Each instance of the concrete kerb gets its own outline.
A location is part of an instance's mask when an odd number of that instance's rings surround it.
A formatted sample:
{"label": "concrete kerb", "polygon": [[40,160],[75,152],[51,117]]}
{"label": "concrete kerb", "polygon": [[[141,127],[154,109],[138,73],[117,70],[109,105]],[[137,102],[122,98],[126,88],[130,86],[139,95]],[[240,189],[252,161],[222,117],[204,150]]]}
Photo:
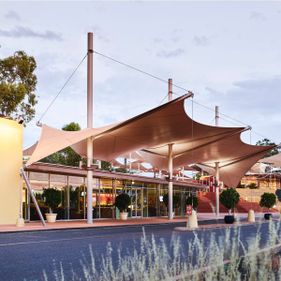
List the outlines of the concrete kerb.
{"label": "concrete kerb", "polygon": [[[129,228],[140,227],[150,227],[148,226],[156,227],[162,225],[173,225],[177,224],[181,225],[186,225],[186,219],[181,221],[158,222],[156,223],[141,223],[137,224],[135,223],[129,224],[131,223],[122,224],[100,225],[100,226],[96,224],[89,226],[85,224],[82,226],[66,226],[64,227],[48,226],[45,228],[32,228],[26,229],[26,226],[28,226],[27,222],[24,227],[20,228],[11,229],[5,230],[1,230],[0,226],[0,235],[6,233],[17,233],[26,232],[49,231],[57,231],[87,229],[100,229],[121,228],[125,228],[131,227]],[[223,219],[205,219],[203,220],[199,220],[198,223],[199,226],[197,230],[228,227],[230,226],[225,224]],[[240,225],[253,224],[257,224],[265,221],[261,219],[256,221],[255,223],[247,223],[247,217],[240,219],[238,223],[234,223],[235,226]],[[280,219],[273,218],[274,221],[279,221]],[[197,229],[189,229],[189,231],[193,231]],[[185,228],[185,232],[187,227],[182,227]],[[243,221],[243,224],[239,223]],[[229,225],[232,227],[233,225]]]}
{"label": "concrete kerb", "polygon": [[[123,225],[121,224],[101,226],[94,225],[96,226],[89,226],[85,225],[81,226],[59,227],[51,226],[53,227],[47,228],[38,228],[40,229],[33,228],[28,229],[20,228],[22,229],[17,228],[17,230],[13,230],[1,231],[0,229],[0,235],[6,233],[20,233],[24,232],[51,231],[65,231],[69,230],[96,229],[100,229],[121,228],[126,228],[131,227],[129,228],[142,227],[155,227],[163,225],[167,225],[184,224],[185,226],[186,222],[184,221],[179,222],[177,221],[171,221],[169,222],[150,223],[130,224],[125,224]],[[223,223],[223,219],[211,219],[209,220],[203,220],[198,222],[199,226],[216,224],[220,223],[219,224]]]}
{"label": "concrete kerb", "polygon": [[[207,227],[211,224],[199,224],[199,227],[197,228],[189,228],[185,226],[186,227],[176,227],[175,226],[174,231],[185,232],[190,232],[204,230],[221,229],[234,228],[242,226],[255,225],[257,225],[263,223],[269,223],[269,220],[259,220],[254,222],[250,222],[246,220],[243,220],[237,221],[232,224],[227,224],[222,220],[220,220],[224,222],[216,224],[215,224],[210,227]],[[274,219],[271,220],[274,221],[278,221],[280,220]]]}

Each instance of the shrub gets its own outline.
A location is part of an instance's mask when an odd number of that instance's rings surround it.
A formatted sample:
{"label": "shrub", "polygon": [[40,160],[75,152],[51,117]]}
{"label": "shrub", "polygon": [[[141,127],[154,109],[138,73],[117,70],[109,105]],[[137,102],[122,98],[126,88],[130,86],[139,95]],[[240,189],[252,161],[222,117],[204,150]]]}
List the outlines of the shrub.
{"label": "shrub", "polygon": [[234,209],[238,202],[239,202],[240,198],[240,196],[238,192],[233,188],[229,188],[225,190],[220,194],[220,200],[221,204],[229,210],[229,212]]}
{"label": "shrub", "polygon": [[271,249],[280,243],[280,222],[276,223],[271,222],[266,226],[268,231],[260,227],[253,233],[249,232],[246,236],[244,226],[221,229],[220,234],[221,239],[217,239],[217,234],[211,232],[201,236],[196,232],[191,237],[176,235],[170,242],[165,239],[158,239],[145,233],[137,243],[132,243],[128,252],[128,240],[124,239],[124,244],[108,243],[107,247],[102,251],[96,249],[96,244],[89,245],[89,252],[83,252],[79,263],[71,265],[58,261],[54,261],[53,266],[47,265],[44,271],[42,280],[46,281],[50,280],[59,281],[65,280],[70,281],[84,280],[89,281],[118,281],[122,280],[161,281],[175,280],[182,281],[214,281],[221,280],[225,281],[240,280],[280,280],[281,273],[280,260],[280,255]]}
{"label": "shrub", "polygon": [[188,197],[187,197],[186,201],[186,205],[192,205],[193,209],[196,210],[198,206],[198,198],[196,196],[192,196],[192,195]]}
{"label": "shrub", "polygon": [[257,189],[258,188],[256,184],[257,183],[251,183],[247,185],[248,188],[253,189]]}
{"label": "shrub", "polygon": [[125,193],[122,193],[118,195],[115,200],[115,205],[120,211],[121,212],[126,212],[131,202],[130,196],[129,195]]}
{"label": "shrub", "polygon": [[272,193],[268,193],[264,192],[266,193],[262,194],[261,198],[260,203],[259,203],[261,207],[263,207],[268,208],[268,209],[273,207],[276,203],[276,195]]}
{"label": "shrub", "polygon": [[61,202],[61,191],[60,191],[56,188],[44,188],[43,191],[42,198],[43,198],[46,205],[47,206],[49,207],[49,211],[51,214],[53,210],[58,207]]}

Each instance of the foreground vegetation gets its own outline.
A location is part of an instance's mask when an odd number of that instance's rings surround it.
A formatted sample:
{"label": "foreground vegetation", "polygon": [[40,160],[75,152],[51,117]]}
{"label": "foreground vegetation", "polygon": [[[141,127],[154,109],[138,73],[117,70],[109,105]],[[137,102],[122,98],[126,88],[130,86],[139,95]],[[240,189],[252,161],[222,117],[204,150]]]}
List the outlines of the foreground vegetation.
{"label": "foreground vegetation", "polygon": [[[95,255],[90,246],[90,259],[84,257],[80,262],[80,269],[83,273],[83,277],[77,277],[77,273],[73,267],[72,279],[66,278],[65,276],[63,264],[54,264],[54,269],[53,276],[48,276],[44,271],[43,275],[45,281],[54,280],[58,281],[67,280],[83,280],[92,281],[96,280],[103,281],[137,280],[141,281],[174,280],[180,281],[185,280],[260,280],[280,280],[281,273],[280,264],[280,237],[281,224],[269,221],[269,232],[266,241],[262,242],[260,228],[258,234],[245,245],[241,241],[241,226],[231,230],[230,228],[225,229],[225,234],[222,240],[217,242],[211,233],[209,241],[202,241],[194,231],[194,239],[188,243],[188,246],[184,246],[176,235],[173,236],[172,243],[168,245],[163,241],[158,244],[153,236],[149,238],[143,233],[140,250],[133,249],[128,255],[121,255],[122,249],[119,249],[117,254],[118,258],[113,258],[113,247],[108,243],[105,256]],[[233,235],[231,235],[231,231],[234,231]]]}

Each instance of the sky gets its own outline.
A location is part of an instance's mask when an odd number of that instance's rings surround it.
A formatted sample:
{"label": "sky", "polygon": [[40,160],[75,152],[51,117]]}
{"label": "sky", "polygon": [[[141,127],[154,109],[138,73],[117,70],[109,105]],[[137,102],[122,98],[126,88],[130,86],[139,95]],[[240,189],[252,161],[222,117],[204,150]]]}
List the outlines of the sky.
{"label": "sky", "polygon": [[[219,123],[224,126],[242,125],[234,120],[253,126],[252,131],[244,133],[243,140],[253,144],[264,136],[277,143],[281,143],[281,113],[280,109],[281,89],[281,39],[280,35],[281,19],[281,2],[251,2],[173,1],[68,1],[28,2],[0,1],[0,59],[11,55],[18,50],[23,50],[37,60],[36,74],[38,79],[37,89],[38,101],[36,108],[36,117],[26,126],[24,134],[24,148],[31,145],[40,137],[40,128],[35,125],[87,51],[87,32],[94,32],[94,50],[150,73],[165,80],[172,77],[173,83],[194,93],[193,116],[197,121],[214,125],[214,108],[217,104],[222,114]],[[95,53],[94,58],[94,126],[96,127],[124,120],[167,102],[167,84],[111,61]],[[78,122],[82,127],[86,127],[86,77],[87,65],[85,60],[75,74],[40,122],[58,128],[73,121]],[[173,90],[175,98],[187,92],[174,86]],[[192,101],[188,100],[185,105],[187,113],[191,114]]]}

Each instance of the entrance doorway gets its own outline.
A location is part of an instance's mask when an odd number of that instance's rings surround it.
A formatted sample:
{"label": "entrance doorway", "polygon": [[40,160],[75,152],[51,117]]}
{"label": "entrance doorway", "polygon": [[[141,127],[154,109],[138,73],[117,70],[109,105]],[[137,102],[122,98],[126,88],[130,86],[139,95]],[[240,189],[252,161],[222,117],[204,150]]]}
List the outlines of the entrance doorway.
{"label": "entrance doorway", "polygon": [[139,188],[132,188],[131,191],[131,217],[135,218],[144,216],[143,215],[143,190]]}

